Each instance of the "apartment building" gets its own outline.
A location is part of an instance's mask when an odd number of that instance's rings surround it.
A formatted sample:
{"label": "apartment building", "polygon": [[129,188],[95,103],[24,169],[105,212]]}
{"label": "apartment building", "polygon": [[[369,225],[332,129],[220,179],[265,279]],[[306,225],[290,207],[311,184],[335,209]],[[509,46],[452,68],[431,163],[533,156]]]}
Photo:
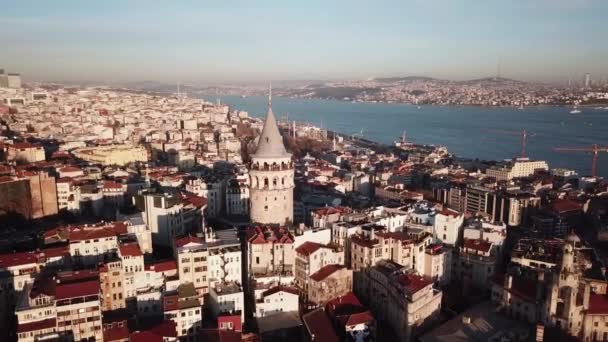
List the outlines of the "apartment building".
{"label": "apartment building", "polygon": [[309,276],[307,290],[308,290],[306,294],[308,301],[320,306],[323,305],[332,299],[342,296],[352,291],[353,283],[353,272],[344,265],[336,264],[330,264],[322,267],[317,271]]}
{"label": "apartment building", "polygon": [[295,249],[295,283],[302,292],[306,294],[308,293],[308,289],[310,276],[318,271],[325,266],[332,264],[338,264],[340,265],[344,263],[344,252],[342,248],[338,246],[324,245],[318,243],[307,241]]}
{"label": "apartment building", "polygon": [[409,341],[417,334],[417,329],[426,321],[439,314],[441,306],[442,292],[433,287],[433,281],[430,277],[426,277],[415,274],[400,265],[388,260],[381,260],[374,265],[361,272],[355,282],[355,291],[362,300],[368,304],[374,316],[377,320],[386,322],[402,341]]}
{"label": "apartment building", "polygon": [[293,248],[294,237],[285,227],[261,226],[251,227],[247,232],[247,248],[249,267],[249,275],[255,278],[267,275],[276,275],[280,274],[293,275],[293,270],[295,259],[295,252]]}

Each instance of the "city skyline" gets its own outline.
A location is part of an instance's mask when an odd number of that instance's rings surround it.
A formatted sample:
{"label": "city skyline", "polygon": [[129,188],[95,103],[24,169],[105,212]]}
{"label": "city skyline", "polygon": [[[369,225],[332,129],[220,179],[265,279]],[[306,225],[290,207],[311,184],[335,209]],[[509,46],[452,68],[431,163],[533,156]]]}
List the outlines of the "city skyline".
{"label": "city skyline", "polygon": [[147,80],[201,84],[219,82],[260,82],[265,80],[346,79],[416,75],[459,80],[499,75],[522,80],[565,83],[569,79],[580,81],[587,72],[595,78],[605,77],[608,69],[608,49],[598,44],[608,31],[603,24],[608,8],[606,3],[590,0],[568,1],[533,0],[505,3],[494,1],[481,4],[466,0],[457,4],[439,1],[384,2],[372,5],[359,2],[325,4],[315,1],[304,4],[282,4],[270,1],[253,4],[241,2],[202,5],[192,2],[153,4],[136,1],[106,2],[102,5],[63,1],[33,5],[31,1],[13,2],[0,14],[0,19],[7,24],[0,34],[4,55],[0,62],[7,71],[21,72],[26,80],[63,81],[131,82]]}

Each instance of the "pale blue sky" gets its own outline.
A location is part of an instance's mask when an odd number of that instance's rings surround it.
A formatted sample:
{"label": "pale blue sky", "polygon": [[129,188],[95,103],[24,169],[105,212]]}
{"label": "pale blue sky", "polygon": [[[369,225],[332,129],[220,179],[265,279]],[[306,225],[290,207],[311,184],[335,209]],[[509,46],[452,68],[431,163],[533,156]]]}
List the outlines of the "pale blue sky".
{"label": "pale blue sky", "polygon": [[317,1],[313,0],[263,1],[176,1],[60,1],[0,0],[0,67],[23,74],[29,80],[75,80],[124,81],[153,80],[171,82],[264,81],[270,79],[345,79],[387,76],[421,75],[457,79],[494,76],[500,58],[502,76],[531,80],[566,81],[569,77],[580,78],[586,71],[603,78],[608,72],[608,0],[473,0]]}

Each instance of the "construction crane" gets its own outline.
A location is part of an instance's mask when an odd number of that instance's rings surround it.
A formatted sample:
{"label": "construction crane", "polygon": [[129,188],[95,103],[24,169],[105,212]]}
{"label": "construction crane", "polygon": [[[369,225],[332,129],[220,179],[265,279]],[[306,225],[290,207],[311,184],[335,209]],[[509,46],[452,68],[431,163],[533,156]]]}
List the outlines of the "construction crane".
{"label": "construction crane", "polygon": [[516,136],[520,136],[521,138],[521,148],[520,155],[521,159],[526,157],[526,151],[527,141],[529,137],[537,135],[535,133],[531,133],[526,130],[527,129],[522,129],[521,131],[499,130],[490,130],[491,133],[499,134]]}
{"label": "construction crane", "polygon": [[562,152],[592,152],[592,158],[591,173],[592,177],[596,177],[597,161],[599,156],[599,152],[608,152],[608,146],[599,146],[596,144],[594,144],[590,147],[559,147],[554,149],[555,151]]}

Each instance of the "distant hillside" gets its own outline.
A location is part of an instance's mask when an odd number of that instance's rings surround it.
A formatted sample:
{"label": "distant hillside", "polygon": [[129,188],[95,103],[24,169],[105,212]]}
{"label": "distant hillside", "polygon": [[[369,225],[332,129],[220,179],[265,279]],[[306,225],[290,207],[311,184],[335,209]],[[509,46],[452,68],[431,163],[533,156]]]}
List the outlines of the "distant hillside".
{"label": "distant hillside", "polygon": [[414,81],[438,81],[440,80],[431,77],[419,76],[409,76],[405,77],[395,77],[377,78],[373,79],[378,82],[393,82]]}
{"label": "distant hillside", "polygon": [[491,84],[495,85],[506,84],[525,84],[529,82],[500,77],[486,77],[484,78],[474,79],[472,80],[458,81],[454,83],[465,85],[480,84]]}

